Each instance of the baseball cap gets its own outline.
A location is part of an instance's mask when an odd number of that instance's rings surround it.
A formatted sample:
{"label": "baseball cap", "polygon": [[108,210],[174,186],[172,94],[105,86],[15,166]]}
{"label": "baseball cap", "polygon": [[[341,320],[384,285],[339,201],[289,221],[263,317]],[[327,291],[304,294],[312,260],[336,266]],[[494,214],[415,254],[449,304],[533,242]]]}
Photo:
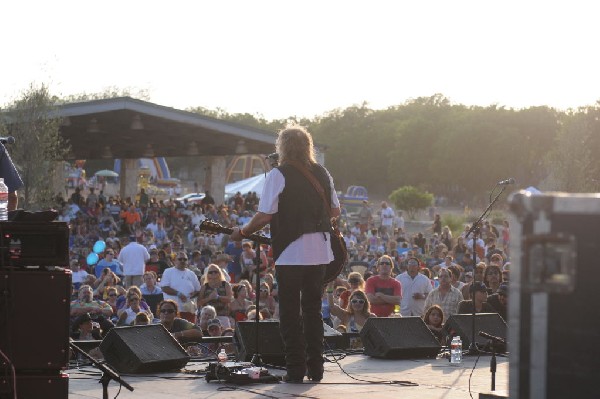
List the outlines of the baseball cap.
{"label": "baseball cap", "polygon": [[213,326],[217,326],[221,327],[221,323],[219,319],[215,318],[214,319],[210,319],[207,324],[207,328],[209,328]]}

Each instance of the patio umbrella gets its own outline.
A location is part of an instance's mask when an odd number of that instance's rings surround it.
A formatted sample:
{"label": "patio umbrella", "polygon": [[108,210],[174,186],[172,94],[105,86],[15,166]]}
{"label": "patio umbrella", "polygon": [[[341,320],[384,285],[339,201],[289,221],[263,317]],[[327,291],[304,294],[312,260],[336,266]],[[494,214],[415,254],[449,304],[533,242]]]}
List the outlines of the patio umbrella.
{"label": "patio umbrella", "polygon": [[101,170],[95,173],[96,176],[109,177],[119,177],[119,174],[113,171],[104,169],[106,170]]}

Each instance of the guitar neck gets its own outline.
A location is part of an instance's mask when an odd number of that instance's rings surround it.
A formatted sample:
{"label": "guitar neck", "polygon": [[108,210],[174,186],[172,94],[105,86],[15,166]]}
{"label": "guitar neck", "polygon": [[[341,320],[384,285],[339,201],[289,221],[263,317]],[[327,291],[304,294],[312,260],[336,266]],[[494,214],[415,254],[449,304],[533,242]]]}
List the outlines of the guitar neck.
{"label": "guitar neck", "polygon": [[[229,235],[233,234],[233,229],[222,226],[215,222],[202,222],[200,225],[200,230],[202,231],[214,233],[221,233]],[[271,242],[270,238],[261,235],[255,234],[249,235],[247,239],[257,242],[261,244],[266,244],[270,246]]]}

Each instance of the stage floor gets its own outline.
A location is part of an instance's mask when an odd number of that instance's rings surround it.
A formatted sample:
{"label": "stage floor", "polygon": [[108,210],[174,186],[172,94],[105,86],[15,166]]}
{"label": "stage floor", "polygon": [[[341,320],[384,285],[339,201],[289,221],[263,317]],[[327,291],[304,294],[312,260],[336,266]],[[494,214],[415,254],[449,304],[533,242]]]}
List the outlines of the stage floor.
{"label": "stage floor", "polygon": [[[159,373],[152,375],[121,375],[135,390],[131,392],[122,387],[119,398],[161,399],[174,397],[223,399],[228,398],[286,398],[295,397],[328,399],[367,398],[416,398],[420,399],[439,398],[469,398],[469,391],[473,398],[479,398],[480,393],[490,393],[491,383],[490,362],[491,356],[482,354],[473,372],[476,357],[465,357],[460,365],[450,364],[447,359],[397,360],[376,359],[361,354],[348,356],[336,363],[326,362],[324,378],[319,384],[306,381],[302,384],[275,383],[269,384],[234,385],[216,381],[206,382],[203,372],[209,363],[191,361],[182,373]],[[69,398],[77,399],[102,398],[102,387],[99,381],[100,374],[91,365],[67,371],[69,375]],[[496,394],[508,395],[508,358],[497,357]],[[115,398],[120,386],[112,380],[109,386],[109,398]],[[284,370],[270,369],[272,375],[284,375]]]}

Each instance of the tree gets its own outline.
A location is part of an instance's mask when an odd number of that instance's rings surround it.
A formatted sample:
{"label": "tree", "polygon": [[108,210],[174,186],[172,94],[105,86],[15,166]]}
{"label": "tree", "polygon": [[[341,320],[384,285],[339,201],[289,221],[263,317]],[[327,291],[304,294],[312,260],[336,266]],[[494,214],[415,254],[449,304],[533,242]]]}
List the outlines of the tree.
{"label": "tree", "polygon": [[19,206],[26,209],[33,208],[46,208],[53,205],[52,199],[54,194],[53,177],[56,171],[70,148],[67,142],[61,137],[59,128],[61,121],[52,116],[57,99],[50,95],[47,87],[43,85],[37,88],[32,85],[22,95],[22,96],[11,104],[3,115],[2,128],[11,135],[15,137],[15,144],[9,148],[12,158],[24,182],[24,186],[19,192],[20,201]]}
{"label": "tree", "polygon": [[420,210],[424,209],[432,204],[434,199],[433,194],[420,190],[413,186],[405,186],[399,188],[390,194],[389,198],[395,205],[396,209],[401,209],[407,212],[410,219],[414,219],[416,213]]}

